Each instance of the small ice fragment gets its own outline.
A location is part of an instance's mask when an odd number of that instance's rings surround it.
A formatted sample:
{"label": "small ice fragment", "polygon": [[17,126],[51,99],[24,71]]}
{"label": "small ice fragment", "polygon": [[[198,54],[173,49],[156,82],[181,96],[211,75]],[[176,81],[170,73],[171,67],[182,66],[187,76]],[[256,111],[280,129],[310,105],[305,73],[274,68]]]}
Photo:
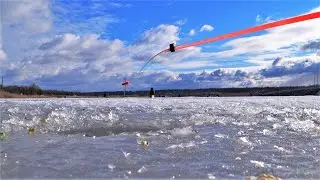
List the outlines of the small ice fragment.
{"label": "small ice fragment", "polygon": [[204,140],[199,143],[201,144],[205,144],[209,141],[206,140]]}
{"label": "small ice fragment", "polygon": [[124,151],[121,149],[122,152],[126,159],[127,158],[128,158],[131,153],[128,153]]}
{"label": "small ice fragment", "polygon": [[185,147],[189,148],[187,147],[191,147],[195,146],[194,142],[190,142],[186,144]]}
{"label": "small ice fragment", "polygon": [[192,141],[188,143],[184,143],[172,145],[166,148],[167,149],[183,148],[185,148],[194,147],[195,145],[196,144]]}
{"label": "small ice fragment", "polygon": [[108,167],[112,172],[113,170],[115,167],[116,166],[112,164],[108,164]]}
{"label": "small ice fragment", "polygon": [[250,162],[254,164],[259,167],[264,167],[264,162],[260,161],[256,161],[252,160]]}
{"label": "small ice fragment", "polygon": [[244,143],[249,145],[253,144],[246,138],[248,137],[240,137],[239,139]]}
{"label": "small ice fragment", "polygon": [[282,147],[281,147],[274,145],[274,149],[275,148],[281,151],[285,151],[286,150]]}
{"label": "small ice fragment", "polygon": [[142,173],[146,171],[147,169],[143,166],[136,172],[141,173]]}
{"label": "small ice fragment", "polygon": [[277,123],[276,123],[272,125],[272,128],[275,129],[279,129],[283,126]]}
{"label": "small ice fragment", "polygon": [[267,129],[264,129],[263,131],[263,135],[270,135],[271,133],[271,131]]}
{"label": "small ice fragment", "polygon": [[209,173],[208,175],[208,179],[215,179],[215,177],[213,173]]}
{"label": "small ice fragment", "polygon": [[276,121],[277,119],[269,115],[266,117],[267,122],[268,121]]}
{"label": "small ice fragment", "polygon": [[113,119],[113,115],[111,110],[108,115],[109,119],[112,120]]}
{"label": "small ice fragment", "polygon": [[241,158],[240,157],[236,157],[235,160],[241,160]]}
{"label": "small ice fragment", "polygon": [[187,136],[191,135],[196,134],[196,133],[191,126],[187,127],[181,128],[176,128],[171,131],[171,134],[174,136]]}
{"label": "small ice fragment", "polygon": [[258,180],[258,177],[252,176],[246,176],[245,180]]}
{"label": "small ice fragment", "polygon": [[215,135],[214,136],[214,137],[219,138],[224,138],[226,136],[223,134],[217,134]]}
{"label": "small ice fragment", "polygon": [[284,167],[280,165],[276,165],[278,166],[275,168],[280,169],[282,169]]}
{"label": "small ice fragment", "polygon": [[132,172],[130,171],[126,172],[130,175]]}
{"label": "small ice fragment", "polygon": [[152,136],[156,136],[160,134],[156,132],[155,132],[148,132],[147,135]]}

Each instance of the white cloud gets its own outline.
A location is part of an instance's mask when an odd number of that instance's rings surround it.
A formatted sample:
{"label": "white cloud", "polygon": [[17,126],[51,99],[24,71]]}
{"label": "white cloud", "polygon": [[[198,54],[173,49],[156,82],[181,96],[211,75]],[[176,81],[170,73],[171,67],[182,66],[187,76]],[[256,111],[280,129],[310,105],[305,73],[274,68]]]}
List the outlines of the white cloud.
{"label": "white cloud", "polygon": [[[3,32],[2,31],[3,27],[1,26],[3,26],[1,22],[0,24],[0,61],[5,60],[7,56],[4,50],[3,51],[2,42],[2,36]],[[2,14],[0,15],[0,19],[3,19]],[[1,4],[0,4],[1,6],[3,5]]]}
{"label": "white cloud", "polygon": [[113,7],[119,8],[126,7],[132,7],[132,5],[130,4],[120,3],[114,2],[110,2],[107,4]]}
{"label": "white cloud", "polygon": [[140,45],[142,43],[147,43],[154,44],[161,43],[161,45],[168,45],[168,43],[170,43],[178,41],[180,38],[178,37],[179,33],[179,27],[172,25],[160,24],[162,25],[160,25],[145,32],[143,34],[139,41]]}
{"label": "white cloud", "polygon": [[191,29],[188,34],[190,35],[188,36],[192,36],[195,35],[196,31],[193,29]]}
{"label": "white cloud", "polygon": [[279,58],[288,57],[294,52],[287,50],[278,50],[280,51],[272,52],[268,52],[260,54],[248,56],[246,59],[246,62],[252,63],[261,67],[265,67],[269,65],[270,65],[273,60]]}
{"label": "white cloud", "polygon": [[[2,26],[0,22],[0,61],[5,60],[7,57],[7,55],[2,46]],[[1,16],[0,18],[2,18]]]}
{"label": "white cloud", "polygon": [[[135,61],[141,61],[145,62],[151,57],[155,54],[162,50],[169,48],[169,44],[173,43],[176,44],[180,40],[179,35],[179,27],[174,25],[168,25],[162,24],[143,33],[141,37],[138,42],[128,47],[128,51]],[[172,63],[186,59],[186,58],[199,55],[202,49],[198,47],[191,47],[186,49],[172,53],[166,53],[165,55],[161,55],[155,58],[154,62],[159,62],[169,64],[167,63]]]}
{"label": "white cloud", "polygon": [[283,58],[277,62],[275,66],[269,66],[264,68],[252,69],[248,71],[235,68],[223,69],[218,69],[211,72],[193,73],[176,73],[168,71],[163,72],[145,73],[132,79],[138,79],[135,84],[135,89],[140,87],[137,85],[142,84],[145,86],[139,88],[147,89],[151,85],[157,89],[176,88],[181,89],[190,88],[195,89],[193,88],[234,87],[245,87],[268,86],[279,86],[302,85],[312,85],[314,73],[317,72],[317,66],[320,65],[320,57],[312,55],[313,56],[307,56],[296,58]]}
{"label": "white cloud", "polygon": [[[136,62],[134,58],[130,58],[129,51],[123,51],[123,49],[129,49],[135,47],[125,47],[123,43],[119,40],[110,41],[108,40],[101,40],[95,35],[90,35],[81,37],[71,34],[64,34],[66,35],[56,37],[40,46],[43,55],[29,61],[25,60],[15,65],[14,72],[29,78],[38,78],[46,82],[44,87],[51,88],[59,87],[74,90],[92,91],[93,90],[117,90],[121,89],[121,83],[126,73],[128,80],[133,83],[128,87],[132,90],[147,89],[152,85],[157,89],[180,88],[200,88],[223,87],[242,87],[292,85],[297,85],[303,76],[303,83],[307,85],[314,83],[312,75],[316,70],[317,65],[320,64],[320,58],[315,55],[306,56],[298,58],[283,58],[273,66],[261,67],[247,71],[240,68],[218,69],[211,72],[195,73],[180,73],[168,71],[146,71],[139,74],[132,70]],[[188,62],[166,64],[168,68],[184,69],[201,67],[209,65],[208,61],[186,61]]]}
{"label": "white cloud", "polygon": [[306,74],[311,73],[317,72],[317,67],[320,63],[320,57],[319,57],[314,54],[315,55],[311,55],[300,57],[283,58],[279,60],[277,59],[276,59],[273,64],[275,65],[263,69],[259,71],[263,76],[268,77],[280,77],[290,75]]}
{"label": "white cloud", "polygon": [[[100,39],[98,35],[94,34],[80,36],[69,33],[57,36],[40,44],[35,55],[31,55],[20,60],[8,64],[8,73],[15,77],[15,81],[46,80],[46,86],[53,84],[68,87],[74,82],[74,78],[79,80],[75,81],[79,84],[98,82],[111,78],[114,79],[117,74],[123,76],[138,70],[137,67],[140,68],[154,53],[166,48],[170,43],[178,41],[179,27],[171,25],[160,25],[143,33],[138,42],[132,45],[127,46],[120,40],[114,40]],[[192,47],[182,51],[157,57],[155,60],[156,64],[160,62],[168,65],[200,53],[200,48],[196,47]],[[68,85],[56,83],[53,78],[60,82],[64,82],[68,80],[73,82],[66,82]],[[113,88],[118,86],[110,86]]]}
{"label": "white cloud", "polygon": [[[268,64],[266,57],[262,57],[268,55],[273,55],[275,56],[270,58],[273,58],[285,56],[295,56],[296,53],[300,51],[301,53],[300,47],[305,44],[309,42],[320,38],[320,34],[317,32],[320,32],[320,19],[314,19],[312,20],[306,21],[275,28],[266,30],[264,34],[248,37],[243,38],[239,38],[226,42],[222,47],[228,49],[220,52],[209,54],[213,57],[225,58],[229,57],[246,56],[249,62],[254,62],[259,65],[264,65],[264,66]],[[315,11],[313,10],[308,12]]]}
{"label": "white cloud", "polygon": [[202,26],[200,30],[200,32],[206,31],[210,31],[214,30],[214,27],[210,25],[206,24]]}
{"label": "white cloud", "polygon": [[305,44],[300,48],[303,50],[320,50],[320,38],[319,40],[311,41]]}
{"label": "white cloud", "polygon": [[[54,76],[59,74],[68,73],[75,70],[84,75],[90,75],[94,79],[103,76],[110,76],[116,73],[124,73],[131,69],[132,63],[131,59],[121,50],[125,47],[122,41],[116,39],[112,41],[106,40],[99,40],[97,35],[87,35],[82,37],[72,34],[65,34],[54,38],[50,41],[42,44],[39,48],[42,55],[32,58],[32,64],[25,60],[20,64],[23,66],[16,70],[22,72],[26,69],[28,73],[33,72],[38,76]],[[22,73],[23,77],[30,77]]]}
{"label": "white cloud", "polygon": [[17,62],[21,61],[27,57],[35,55],[34,49],[37,49],[38,44],[52,31],[52,23],[53,19],[49,1],[47,0],[34,0],[32,1],[23,0],[19,1],[9,1],[1,2],[3,12],[1,12],[2,18],[1,29],[2,27],[2,34],[1,41],[3,49],[5,49],[6,58],[11,60],[9,61],[5,61],[2,66],[6,67]]}
{"label": "white cloud", "polygon": [[256,22],[259,23],[263,20],[262,19],[261,15],[258,14],[256,17]]}
{"label": "white cloud", "polygon": [[0,48],[0,61],[4,60],[8,57],[7,56],[4,50]]}
{"label": "white cloud", "polygon": [[[299,58],[288,58],[304,45],[306,50],[315,45],[314,40],[319,38],[320,27],[318,26],[319,22],[315,20],[266,31],[264,35],[236,39],[223,44],[227,50],[215,53],[202,52],[201,47],[192,47],[173,53],[166,53],[155,58],[154,63],[160,63],[164,69],[179,69],[183,70],[201,68],[216,65],[216,58],[233,57],[240,55],[246,55],[247,61],[259,65],[254,67],[221,69],[214,70],[210,73],[180,73],[168,71],[147,71],[157,66],[153,64],[141,73],[136,73],[151,56],[160,51],[168,48],[169,43],[179,43],[180,28],[176,25],[162,24],[144,32],[137,42],[128,45],[123,41],[118,39],[112,40],[99,38],[99,34],[93,33],[80,35],[75,32],[61,33],[55,37],[55,30],[52,26],[52,15],[48,1],[23,1],[23,3],[12,3],[6,10],[3,26],[2,47],[0,45],[0,60],[6,58],[11,61],[3,61],[7,70],[6,74],[12,83],[27,83],[35,81],[45,88],[92,91],[97,90],[121,90],[121,82],[126,75],[133,84],[128,88],[137,89],[149,88],[151,84],[163,89],[175,88],[221,87],[242,86],[280,85],[286,83],[296,83],[300,81],[296,77],[307,77],[314,72],[314,68],[319,61],[317,56],[307,56]],[[213,30],[213,26],[205,25],[201,28],[205,31]],[[281,57],[280,61],[269,66],[276,57]],[[17,10],[17,14],[6,14]]]}
{"label": "white cloud", "polygon": [[263,17],[262,15],[258,14],[256,17],[256,22],[260,24],[261,23],[267,23],[273,21],[271,17],[272,16]]}
{"label": "white cloud", "polygon": [[[37,0],[33,1],[21,1],[21,3],[15,1],[7,3],[8,7],[4,13],[3,32],[2,41],[4,46],[7,51],[6,54],[0,47],[0,60],[9,57],[11,60],[1,64],[7,69],[7,76],[11,77],[12,82],[22,82],[26,80],[44,79],[52,77],[74,81],[72,78],[80,78],[84,81],[90,81],[112,76],[116,74],[127,74],[136,70],[141,67],[143,63],[155,53],[163,49],[168,48],[169,43],[176,43],[179,39],[179,27],[172,25],[167,25],[163,24],[144,32],[138,42],[131,45],[125,46],[121,40],[115,40],[99,39],[99,36],[95,34],[89,34],[80,36],[74,33],[62,33],[58,36],[52,36],[53,33],[49,31],[50,29],[40,27],[43,24],[52,24],[52,19],[48,1],[44,0]],[[186,57],[200,51],[199,48],[191,48],[168,56],[158,57],[155,62],[167,62],[181,60],[180,57]],[[41,30],[37,31],[31,28],[35,27],[34,22],[38,24]],[[11,12],[18,12],[16,14]]]}
{"label": "white cloud", "polygon": [[179,20],[175,22],[176,25],[181,26],[185,24],[186,24],[187,20],[188,19],[182,19],[184,20]]}
{"label": "white cloud", "polygon": [[55,32],[59,34],[66,33],[71,33],[80,35],[93,34],[100,34],[105,36],[109,34],[109,26],[112,24],[118,23],[126,20],[118,18],[109,12],[115,8],[121,8],[128,7],[128,5],[123,3],[104,1],[93,1],[89,2],[85,5],[81,3],[74,1],[66,2],[68,1],[55,1],[52,9],[54,12]]}
{"label": "white cloud", "polygon": [[211,66],[215,66],[215,64],[211,64],[207,61],[189,61],[185,62],[182,62],[174,64],[170,64],[167,66],[168,68],[177,69],[192,69],[204,67]]}
{"label": "white cloud", "polygon": [[46,32],[51,29],[52,25],[52,16],[49,5],[49,0],[35,0],[31,1],[25,0],[22,0],[18,1],[11,1],[3,3],[3,6],[7,6],[8,7],[2,9],[4,14],[4,19],[5,19],[4,23],[10,26],[20,27],[29,31],[30,32],[38,33],[41,32]]}

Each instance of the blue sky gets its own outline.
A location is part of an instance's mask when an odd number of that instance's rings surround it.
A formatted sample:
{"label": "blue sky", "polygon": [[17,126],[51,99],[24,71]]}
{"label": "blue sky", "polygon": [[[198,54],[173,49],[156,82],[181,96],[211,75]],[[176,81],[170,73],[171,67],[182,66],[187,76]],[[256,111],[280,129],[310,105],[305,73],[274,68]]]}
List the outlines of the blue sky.
{"label": "blue sky", "polygon": [[[175,24],[178,20],[183,22],[181,33],[183,38],[180,43],[194,41],[253,26],[257,24],[256,17],[258,14],[265,18],[271,16],[274,20],[294,16],[303,13],[315,7],[319,6],[319,1],[313,1],[309,0],[305,1],[298,0],[286,1],[257,1],[253,0],[245,1],[159,1],[107,1],[99,0],[63,1],[55,0],[52,4],[53,12],[56,16],[55,22],[58,29],[62,32],[70,32],[69,25],[74,24],[82,28],[81,24],[91,25],[90,27],[81,29],[75,28],[71,30],[80,34],[99,33],[102,37],[110,39],[121,39],[129,43],[136,41],[143,32],[160,24]],[[188,32],[192,29],[196,28],[200,29],[205,24],[211,24],[215,29],[211,32],[201,33],[191,38],[187,36]],[[93,18],[99,18],[99,21],[89,21]],[[220,44],[224,42],[218,42],[214,44]],[[62,9],[68,12],[63,13]]]}
{"label": "blue sky", "polygon": [[[288,66],[293,63],[305,63],[305,58],[311,58],[312,62],[319,64],[315,49],[302,51],[299,47],[311,42],[317,42],[320,38],[318,20],[261,32],[195,47],[179,53],[162,55],[142,74],[136,74],[146,60],[155,53],[168,47],[169,43],[184,44],[272,21],[290,17],[313,11],[319,11],[320,4],[319,0],[265,1],[257,1],[253,0],[243,1],[237,0],[217,1],[123,1],[83,0],[79,1],[55,0],[36,0],[32,1],[23,0],[19,1],[2,1],[3,16],[2,35],[0,39],[0,62],[9,84],[26,84],[35,82],[46,88],[87,91],[91,90],[89,86],[93,84],[97,85],[94,90],[120,90],[123,77],[134,78],[135,82],[131,86],[132,90],[146,89],[157,84],[163,89],[178,88],[197,88],[203,79],[198,77],[201,72],[206,71],[209,76],[215,76],[214,72],[223,70],[226,78],[208,77],[206,87],[249,86],[278,85],[285,85],[289,82],[301,83],[292,80],[299,76],[293,75],[289,77],[282,74],[278,76],[280,83],[275,83],[260,73],[262,69],[272,69],[271,65],[274,59],[282,57],[282,66]],[[246,72],[245,77],[235,77],[237,70]],[[306,78],[313,75],[307,70]],[[190,76],[194,79],[184,79]],[[19,41],[19,45],[14,44]]]}

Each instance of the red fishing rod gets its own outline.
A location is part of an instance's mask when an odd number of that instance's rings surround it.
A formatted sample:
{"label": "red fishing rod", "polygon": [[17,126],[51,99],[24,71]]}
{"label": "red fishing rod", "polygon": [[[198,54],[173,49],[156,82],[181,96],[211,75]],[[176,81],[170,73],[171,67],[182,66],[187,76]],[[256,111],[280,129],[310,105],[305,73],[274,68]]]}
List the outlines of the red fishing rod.
{"label": "red fishing rod", "polygon": [[231,38],[239,36],[264,30],[282,26],[295,23],[309,20],[313,19],[320,18],[320,12],[313,12],[315,13],[311,13],[293,17],[281,20],[268,23],[241,30],[222,35],[206,39],[191,43],[187,44],[177,45],[179,46],[174,46],[174,44],[170,44],[168,49],[165,49],[159,52],[149,59],[143,66],[138,73],[142,72],[145,67],[157,56],[163,53],[172,52],[178,51],[189,47],[197,46],[217,41]]}
{"label": "red fishing rod", "polygon": [[320,12],[315,12],[313,13],[307,14],[294,17],[277,21],[268,23],[253,27],[234,32],[214,37],[202,40],[188,44],[181,45],[174,47],[174,49],[173,50],[171,46],[169,49],[162,50],[165,52],[172,52],[187,48],[189,47],[196,46],[200,45],[230,38],[239,36],[264,30],[277,27],[295,23],[313,19],[320,18]]}
{"label": "red fishing rod", "polygon": [[191,43],[187,44],[177,45],[179,46],[174,46],[174,44],[170,44],[169,48],[161,51],[154,56],[146,62],[146,64],[141,68],[140,73],[147,65],[149,63],[157,56],[163,53],[169,52],[173,52],[181,50],[189,47],[196,46],[213,42],[226,39],[235,37],[243,35],[260,31],[277,27],[295,23],[313,19],[320,18],[320,12],[313,12],[315,13],[306,14],[281,20],[264,24],[249,28],[237,31],[222,35],[206,39]]}

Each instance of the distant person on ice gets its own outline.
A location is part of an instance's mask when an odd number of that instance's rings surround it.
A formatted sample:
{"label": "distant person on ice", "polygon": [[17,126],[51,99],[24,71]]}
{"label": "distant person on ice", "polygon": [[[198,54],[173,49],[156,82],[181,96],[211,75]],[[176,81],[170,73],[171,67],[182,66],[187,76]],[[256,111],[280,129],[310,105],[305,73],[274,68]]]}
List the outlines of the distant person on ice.
{"label": "distant person on ice", "polygon": [[155,94],[155,92],[153,88],[151,88],[150,91],[149,96],[150,98],[154,98]]}

